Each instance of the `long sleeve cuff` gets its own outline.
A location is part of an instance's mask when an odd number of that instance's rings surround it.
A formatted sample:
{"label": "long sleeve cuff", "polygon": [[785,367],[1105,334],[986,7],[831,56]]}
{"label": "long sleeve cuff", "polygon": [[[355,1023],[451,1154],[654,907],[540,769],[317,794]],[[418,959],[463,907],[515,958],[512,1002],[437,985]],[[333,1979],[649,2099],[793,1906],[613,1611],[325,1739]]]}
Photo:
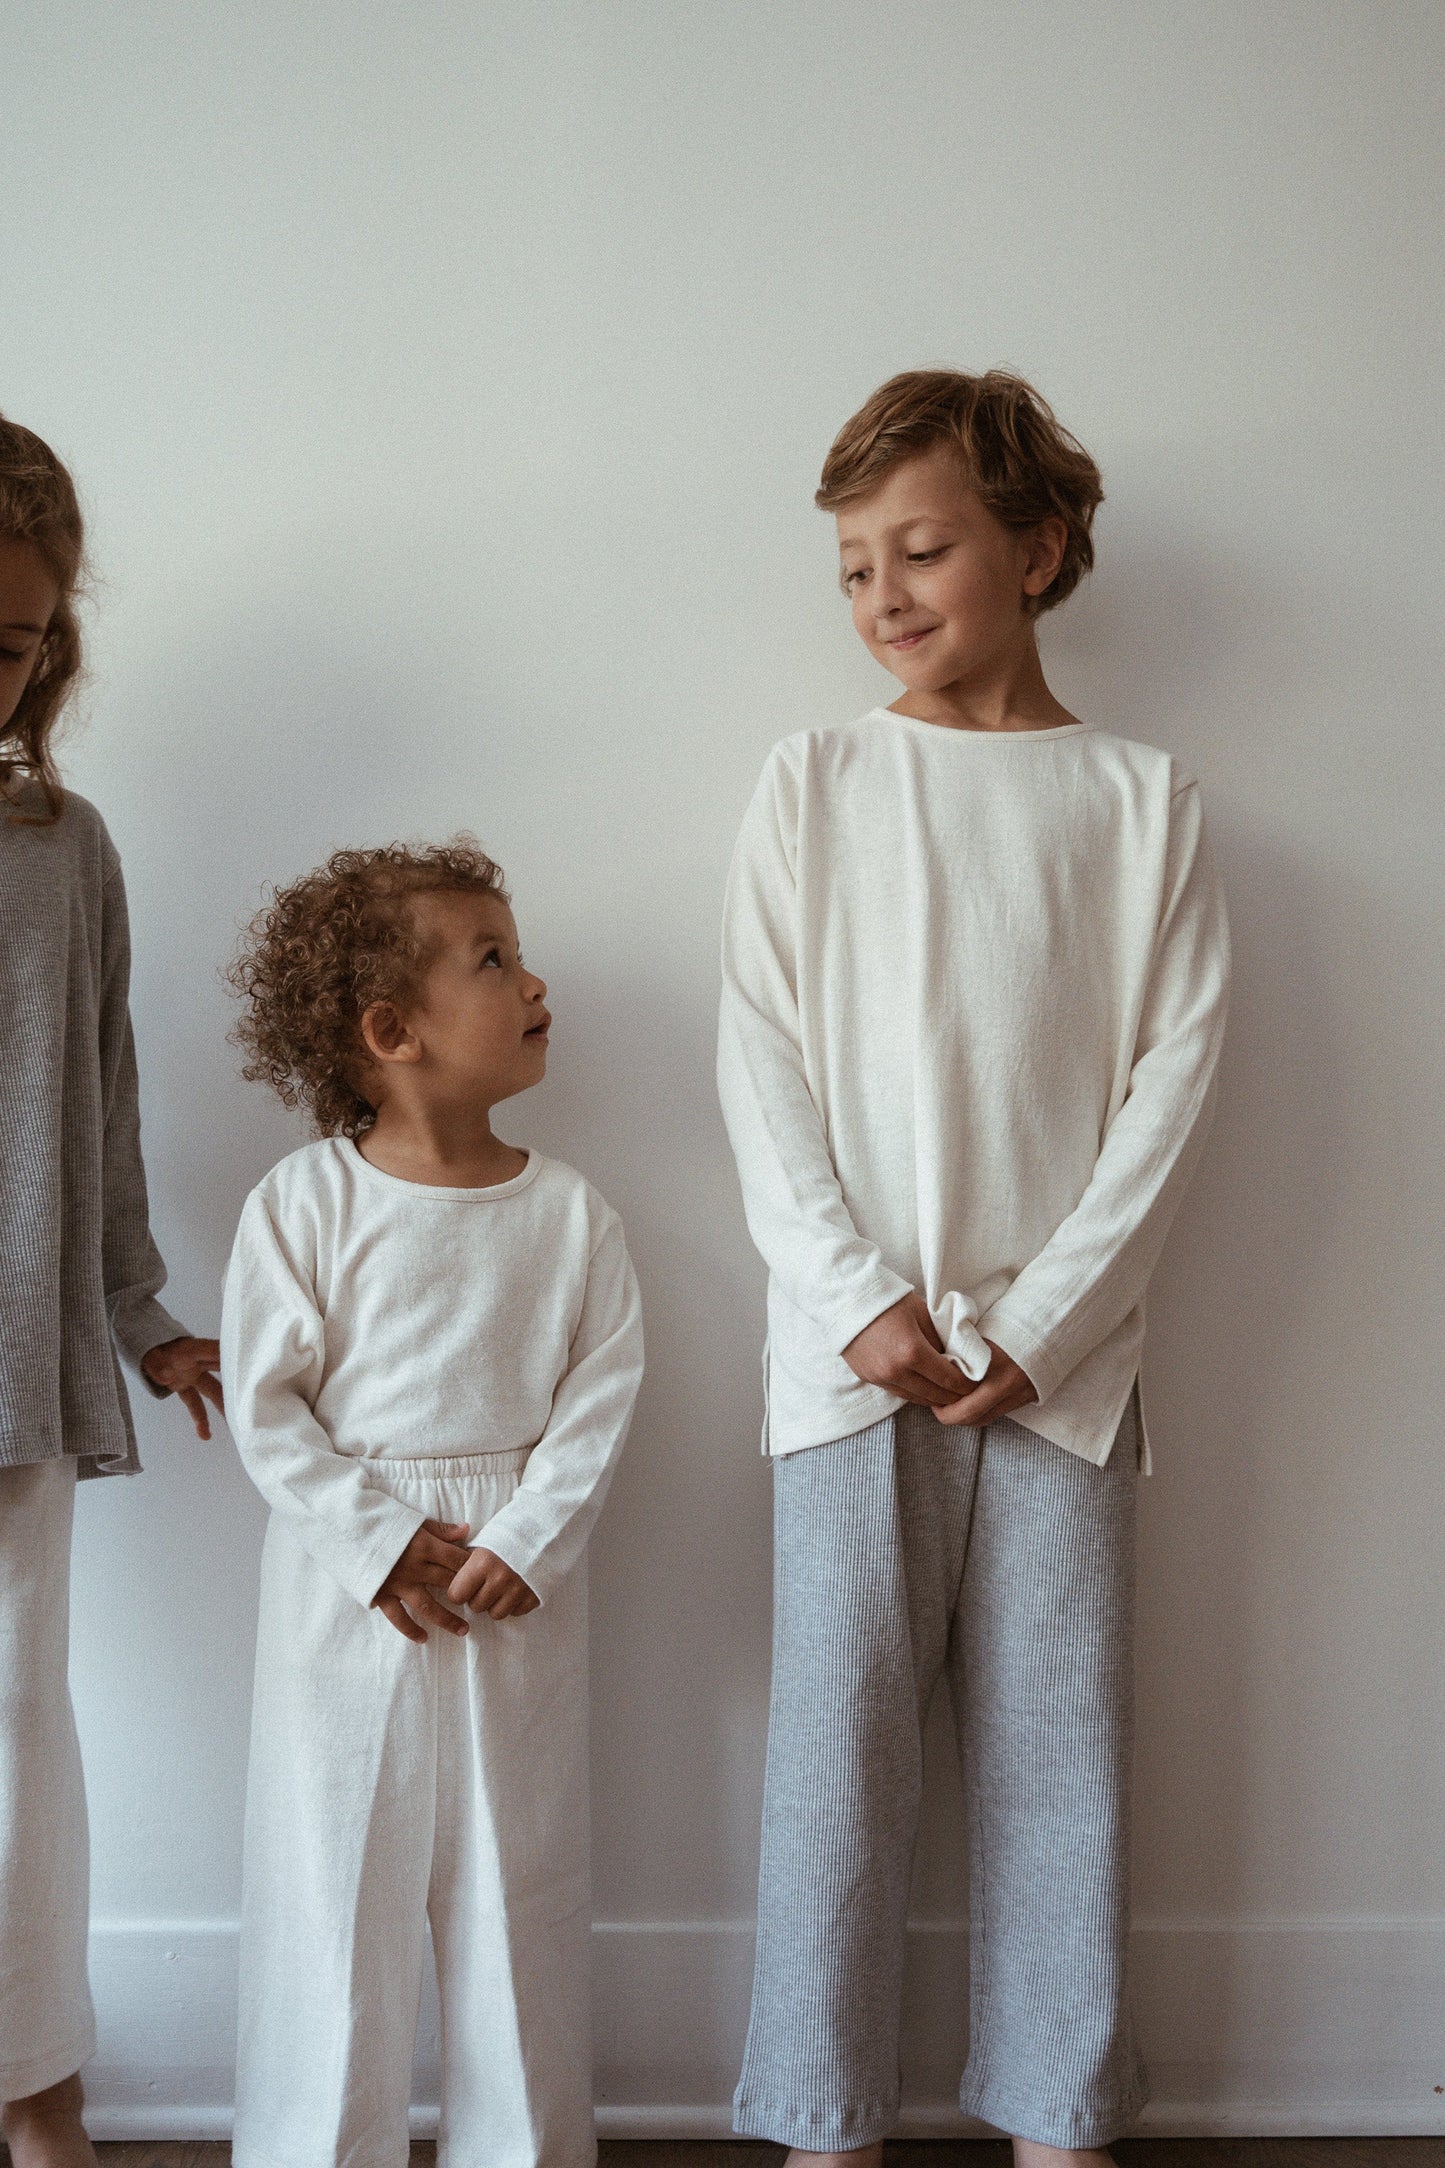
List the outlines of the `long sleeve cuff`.
{"label": "long sleeve cuff", "polygon": [[834,1351],[840,1355],[865,1328],[915,1290],[910,1283],[882,1263],[845,1302],[830,1305],[817,1321],[827,1332]]}
{"label": "long sleeve cuff", "polygon": [[1011,1315],[1006,1295],[979,1320],[978,1330],[981,1336],[996,1345],[1022,1369],[1034,1386],[1039,1404],[1045,1402],[1068,1374],[1050,1356],[1042,1340],[1020,1320]]}
{"label": "long sleeve cuff", "polygon": [[426,1517],[421,1512],[375,1491],[368,1500],[363,1531],[344,1533],[319,1517],[309,1516],[297,1530],[310,1553],[364,1607],[370,1607],[381,1587]]}
{"label": "long sleeve cuff", "polygon": [[153,1298],[148,1297],[119,1304],[112,1319],[112,1333],[120,1354],[154,1399],[169,1397],[170,1388],[157,1386],[141,1369],[142,1359],[152,1348],[189,1335],[187,1327],[176,1320]]}

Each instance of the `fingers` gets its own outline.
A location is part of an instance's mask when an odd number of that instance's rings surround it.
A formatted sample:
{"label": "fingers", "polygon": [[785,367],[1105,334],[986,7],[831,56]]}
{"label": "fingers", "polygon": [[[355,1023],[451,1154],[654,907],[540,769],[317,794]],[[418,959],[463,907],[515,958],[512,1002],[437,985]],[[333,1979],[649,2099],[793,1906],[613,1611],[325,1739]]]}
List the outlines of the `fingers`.
{"label": "fingers", "polygon": [[935,1407],[934,1412],[939,1422],[952,1426],[981,1427],[992,1421],[1001,1420],[1034,1401],[1033,1390],[1010,1383],[1005,1386],[985,1382],[945,1408]]}
{"label": "fingers", "polygon": [[448,1579],[455,1575],[473,1554],[465,1546],[427,1532],[432,1524],[427,1524],[412,1540],[407,1552],[407,1563],[409,1568],[437,1566],[444,1569]]}
{"label": "fingers", "polygon": [[448,1523],[428,1518],[422,1525],[422,1531],[445,1542],[455,1545],[464,1545],[465,1539],[470,1532],[468,1523]]}
{"label": "fingers", "polygon": [[203,1371],[195,1382],[197,1390],[219,1411],[224,1413],[224,1400],[220,1379],[211,1371]]}
{"label": "fingers", "polygon": [[384,1595],[374,1599],[374,1605],[404,1637],[415,1643],[424,1643],[427,1638],[426,1632],[413,1622],[396,1596]]}
{"label": "fingers", "polygon": [[211,1436],[210,1426],[204,1402],[196,1389],[181,1386],[176,1393],[190,1416],[197,1436],[202,1440],[209,1440]]}
{"label": "fingers", "polygon": [[421,1584],[404,1584],[399,1593],[414,1621],[422,1625],[428,1625],[457,1636],[465,1636],[469,1630],[466,1621],[443,1607]]}

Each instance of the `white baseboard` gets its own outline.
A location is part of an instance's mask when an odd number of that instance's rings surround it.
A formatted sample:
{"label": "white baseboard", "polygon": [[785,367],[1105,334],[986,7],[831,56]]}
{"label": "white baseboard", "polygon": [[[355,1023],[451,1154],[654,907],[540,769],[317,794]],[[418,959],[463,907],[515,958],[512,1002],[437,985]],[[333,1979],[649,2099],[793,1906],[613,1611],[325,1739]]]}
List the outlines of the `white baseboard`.
{"label": "white baseboard", "polygon": [[[1154,2096],[1138,2127],[1155,2136],[1422,2135],[1445,2133],[1445,1922],[1310,1921],[1141,1923],[1134,1936],[1135,2003]],[[752,1955],[752,1923],[599,1923],[594,1938],[598,2130],[605,2138],[716,2139],[731,2136],[730,2096],[743,2040]],[[229,2134],[235,2007],[235,1922],[100,1922],[92,1934],[92,1971],[101,2043],[87,2074],[90,2127],[99,2139],[225,2139]],[[933,2138],[984,2134],[952,2105],[966,2037],[966,1924],[927,1921],[911,1932],[905,2016],[904,2107],[898,2135]],[[436,2003],[429,1983],[418,2040],[414,2099],[436,2101]],[[434,2132],[435,2107],[413,2109],[414,2135]]]}

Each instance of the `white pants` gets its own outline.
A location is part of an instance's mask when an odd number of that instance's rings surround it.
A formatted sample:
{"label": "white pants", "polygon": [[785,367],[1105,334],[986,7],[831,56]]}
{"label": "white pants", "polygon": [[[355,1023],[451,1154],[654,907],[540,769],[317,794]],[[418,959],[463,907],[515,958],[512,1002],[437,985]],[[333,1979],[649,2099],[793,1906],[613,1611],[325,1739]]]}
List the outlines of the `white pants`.
{"label": "white pants", "polygon": [[[424,1646],[408,1642],[377,1610],[361,1608],[273,1515],[264,1550],[246,1825],[234,2162],[237,2168],[407,2168],[409,2088],[429,1917],[443,2012],[439,2168],[588,2168],[595,2157],[590,2048],[586,1569],[580,1566],[540,1610],[504,1622],[473,1615],[465,1640],[432,1629]],[[481,1526],[516,1488],[526,1452],[455,1459],[378,1461],[374,1480],[430,1517]]]}
{"label": "white pants", "polygon": [[26,2097],[74,2073],[95,2050],[95,2026],[87,1978],[89,1847],[83,1775],[68,1685],[70,1551],[77,1463],[69,1458],[0,1469],[0,2102]]}

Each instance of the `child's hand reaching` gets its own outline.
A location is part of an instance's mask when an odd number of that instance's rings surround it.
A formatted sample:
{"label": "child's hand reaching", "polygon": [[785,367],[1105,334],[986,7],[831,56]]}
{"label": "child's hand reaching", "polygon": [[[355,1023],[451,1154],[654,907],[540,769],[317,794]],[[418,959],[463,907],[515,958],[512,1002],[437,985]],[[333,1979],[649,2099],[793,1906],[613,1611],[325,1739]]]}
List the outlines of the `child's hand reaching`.
{"label": "child's hand reaching", "polygon": [[141,1359],[140,1367],[151,1383],[176,1394],[189,1413],[198,1438],[208,1440],[211,1434],[205,1401],[224,1413],[221,1384],[218,1375],[220,1352],[218,1340],[186,1336],[151,1347]]}
{"label": "child's hand reaching", "polygon": [[438,1603],[433,1591],[446,1589],[473,1555],[464,1548],[469,1524],[450,1524],[428,1519],[413,1536],[371,1602],[399,1632],[412,1642],[425,1643],[429,1624],[463,1637],[468,1631],[467,1623]]}
{"label": "child's hand reaching", "polygon": [[525,1581],[497,1555],[484,1548],[470,1550],[467,1562],[456,1575],[448,1590],[449,1600],[497,1619],[522,1616],[539,1607],[539,1599]]}

